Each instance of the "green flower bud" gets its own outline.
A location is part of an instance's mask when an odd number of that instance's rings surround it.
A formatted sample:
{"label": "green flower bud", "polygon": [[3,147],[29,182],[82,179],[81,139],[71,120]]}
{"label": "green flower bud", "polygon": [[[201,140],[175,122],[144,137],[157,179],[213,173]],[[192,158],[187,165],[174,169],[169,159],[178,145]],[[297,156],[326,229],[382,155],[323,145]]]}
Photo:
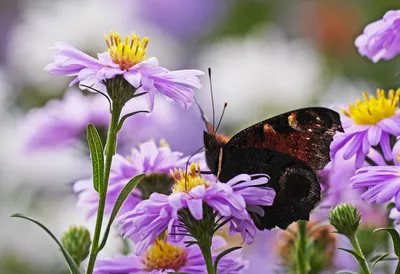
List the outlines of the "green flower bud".
{"label": "green flower bud", "polygon": [[75,226],[71,226],[63,235],[61,240],[62,244],[74,260],[78,266],[79,266],[82,261],[86,259],[89,254],[89,250],[91,242],[90,235],[89,231],[85,227],[81,226],[79,227]]}
{"label": "green flower bud", "polygon": [[360,220],[361,216],[357,209],[353,205],[348,203],[343,203],[345,204],[340,204],[333,209],[331,209],[329,218],[330,224],[336,228],[337,233],[345,235],[352,238],[355,234],[360,224]]}

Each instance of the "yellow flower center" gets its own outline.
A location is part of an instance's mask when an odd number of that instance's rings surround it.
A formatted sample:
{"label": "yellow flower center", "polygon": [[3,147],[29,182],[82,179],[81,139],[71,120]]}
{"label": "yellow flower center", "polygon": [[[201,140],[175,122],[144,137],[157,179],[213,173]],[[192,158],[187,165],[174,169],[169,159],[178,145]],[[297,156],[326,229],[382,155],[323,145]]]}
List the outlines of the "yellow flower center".
{"label": "yellow flower center", "polygon": [[126,36],[124,42],[122,42],[121,38],[117,32],[110,32],[110,37],[107,37],[107,35],[103,35],[108,48],[108,52],[113,63],[118,64],[122,70],[128,71],[130,67],[131,67],[147,59],[147,57],[145,56],[149,39],[149,37],[144,37],[142,41],[141,41],[140,37],[133,33],[131,38],[131,40],[129,36]]}
{"label": "yellow flower center", "polygon": [[144,255],[142,262],[146,271],[160,270],[171,269],[177,271],[186,264],[187,259],[187,255],[186,250],[181,247],[172,245],[162,240],[156,239],[154,245],[150,247],[148,251]]}
{"label": "yellow flower center", "polygon": [[201,165],[192,163],[189,168],[190,172],[185,171],[184,173],[181,169],[175,169],[174,171],[170,171],[171,175],[175,182],[175,184],[172,189],[172,193],[186,192],[187,193],[188,192],[195,187],[200,185],[204,185],[207,187],[209,186],[209,182],[207,180],[200,176],[200,166]]}
{"label": "yellow flower center", "polygon": [[392,117],[396,112],[398,105],[400,94],[400,88],[396,91],[390,90],[386,98],[384,90],[378,89],[376,97],[372,95],[368,96],[366,92],[363,92],[363,96],[365,101],[357,100],[356,104],[349,104],[349,110],[343,110],[344,114],[352,119],[356,124],[373,125],[377,124],[381,119]]}

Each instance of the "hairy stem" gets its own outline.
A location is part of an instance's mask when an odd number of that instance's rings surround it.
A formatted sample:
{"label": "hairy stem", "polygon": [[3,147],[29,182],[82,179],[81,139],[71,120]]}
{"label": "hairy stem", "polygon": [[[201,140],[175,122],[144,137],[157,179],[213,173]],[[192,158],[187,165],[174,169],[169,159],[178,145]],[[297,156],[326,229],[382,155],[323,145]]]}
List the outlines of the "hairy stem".
{"label": "hairy stem", "polygon": [[363,274],[371,274],[371,272],[367,263],[367,261],[362,251],[358,241],[355,235],[348,237],[353,247],[355,252],[363,259],[359,261],[359,263],[363,272]]}
{"label": "hairy stem", "polygon": [[206,246],[205,245],[201,245],[200,248],[204,259],[206,264],[207,272],[209,274],[216,274],[214,267],[213,262],[211,251],[211,244]]}
{"label": "hairy stem", "polygon": [[105,150],[105,158],[104,175],[102,183],[104,187],[104,191],[100,195],[97,214],[95,230],[87,269],[86,274],[92,274],[97,256],[99,251],[98,247],[103,219],[104,212],[106,200],[106,196],[108,185],[111,167],[113,155],[115,154],[117,141],[117,130],[120,114],[123,107],[113,102],[113,108],[111,114],[111,119],[110,124],[108,130],[107,138]]}
{"label": "hairy stem", "polygon": [[308,266],[309,264],[306,252],[307,246],[307,222],[305,221],[298,221],[298,236],[296,245],[297,249],[297,253],[296,272],[299,274],[307,274],[308,272]]}

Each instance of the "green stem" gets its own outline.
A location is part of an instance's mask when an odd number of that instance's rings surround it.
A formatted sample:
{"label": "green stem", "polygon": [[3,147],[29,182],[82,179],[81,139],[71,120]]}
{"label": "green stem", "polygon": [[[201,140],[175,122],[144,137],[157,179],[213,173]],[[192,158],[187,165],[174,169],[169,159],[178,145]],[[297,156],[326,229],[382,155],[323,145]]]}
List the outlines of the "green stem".
{"label": "green stem", "polygon": [[211,251],[211,244],[206,246],[202,245],[200,247],[201,251],[206,264],[207,272],[209,274],[216,274],[213,263]]}
{"label": "green stem", "polygon": [[305,221],[298,221],[298,229],[297,250],[297,255],[296,272],[299,274],[307,274],[308,272],[308,266],[309,264],[306,252],[307,246],[307,222]]}
{"label": "green stem", "polygon": [[400,274],[400,259],[398,263],[395,271],[394,274]]}
{"label": "green stem", "polygon": [[117,128],[122,108],[123,107],[113,103],[113,109],[111,113],[111,119],[110,124],[108,130],[107,138],[105,150],[105,161],[103,182],[104,190],[100,195],[97,214],[95,230],[92,243],[88,266],[87,269],[86,274],[92,274],[97,256],[99,251],[98,247],[103,219],[104,212],[106,200],[106,196],[112,161],[113,155],[115,154],[117,141]]}
{"label": "green stem", "polygon": [[367,261],[362,251],[356,236],[354,235],[350,237],[348,237],[354,249],[354,250],[362,259],[359,263],[361,267],[364,274],[371,274],[371,272],[367,263]]}

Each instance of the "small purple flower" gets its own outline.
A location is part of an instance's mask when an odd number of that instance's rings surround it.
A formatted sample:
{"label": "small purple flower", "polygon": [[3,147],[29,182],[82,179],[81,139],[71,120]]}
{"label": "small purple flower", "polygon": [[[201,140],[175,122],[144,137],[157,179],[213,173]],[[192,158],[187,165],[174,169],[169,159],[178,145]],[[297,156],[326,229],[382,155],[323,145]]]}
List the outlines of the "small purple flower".
{"label": "small purple flower", "polygon": [[[107,192],[105,215],[110,214],[118,196],[125,185],[136,175],[143,174],[147,175],[140,186],[144,185],[141,192],[137,187],[128,197],[120,211],[120,214],[134,209],[137,204],[142,200],[143,190],[147,187],[143,184],[149,183],[147,179],[152,175],[156,175],[164,174],[165,187],[164,191],[169,193],[172,179],[169,174],[169,170],[175,168],[184,168],[188,157],[182,158],[183,153],[171,151],[170,147],[163,141],[160,142],[160,146],[157,146],[154,141],[149,141],[140,145],[138,149],[132,149],[131,154],[125,158],[118,154],[114,155],[111,169],[110,180]],[[79,194],[78,208],[87,212],[87,218],[92,217],[97,211],[99,195],[93,188],[92,178],[78,180],[74,186],[74,191]],[[203,154],[198,154],[194,156],[194,160],[200,160]],[[162,189],[157,190],[162,192]]]}
{"label": "small purple flower", "polygon": [[[173,272],[194,273],[206,273],[206,266],[200,249],[197,244],[187,247],[183,240],[179,242],[171,242],[168,237],[166,241],[157,239],[146,251],[141,257],[133,254],[125,256],[118,256],[109,259],[97,260],[95,265],[94,274],[123,274],[138,273],[145,274],[149,273],[154,274],[165,274]],[[218,264],[218,273],[223,274],[235,274],[239,273],[247,267],[247,262],[241,259],[241,252],[237,250],[223,257]],[[228,245],[221,236],[215,236],[212,240],[211,250],[213,253],[213,259],[215,259],[220,249]],[[190,238],[185,238],[185,240],[190,240]]]}
{"label": "small purple flower", "polygon": [[110,114],[107,108],[107,103],[105,99],[98,95],[90,96],[86,96],[75,90],[71,90],[67,92],[62,100],[56,99],[49,101],[44,107],[31,110],[27,115],[21,129],[21,133],[25,139],[25,147],[27,151],[33,151],[41,149],[53,149],[68,145],[76,145],[79,141],[79,137],[84,134],[87,124],[90,123],[100,126],[107,127],[109,123]]}
{"label": "small purple flower", "polygon": [[352,185],[351,185],[353,189],[363,189],[365,192],[361,196],[361,198],[369,203],[373,203],[382,204],[389,202],[394,198],[395,205],[398,211],[400,208],[400,166],[371,166],[357,170],[356,175],[351,178]]}
{"label": "small purple flower", "polygon": [[381,20],[376,21],[366,26],[363,33],[355,40],[355,45],[358,49],[360,54],[370,59],[374,62],[378,62],[380,59],[389,60],[395,57],[400,51],[400,10],[391,10],[386,13]]}
{"label": "small purple flower", "polygon": [[[148,200],[143,201],[136,206],[134,210],[130,211],[119,217],[116,221],[119,225],[120,234],[131,238],[136,244],[136,254],[142,254],[153,241],[167,228],[171,235],[179,233],[177,227],[180,223],[177,212],[183,209],[188,209],[193,217],[198,220],[203,219],[203,202],[209,206],[223,218],[233,218],[229,223],[230,227],[230,233],[239,232],[246,243],[251,243],[255,234],[256,228],[247,210],[263,215],[264,211],[258,206],[268,206],[272,205],[275,195],[275,191],[271,188],[263,186],[269,181],[267,176],[257,175],[257,179],[252,178],[252,176],[242,174],[237,176],[226,183],[211,183],[203,177],[199,176],[199,169],[192,163],[190,175],[180,170],[176,170],[173,176],[175,181],[172,194],[168,195],[153,193]],[[181,236],[174,236],[177,241],[181,240]]]}
{"label": "small purple flower", "polygon": [[379,144],[382,150],[384,158],[389,161],[392,160],[392,156],[390,144],[390,137],[400,135],[400,114],[398,111],[398,105],[400,94],[400,90],[390,90],[386,98],[384,91],[377,89],[377,97],[371,96],[369,98],[365,92],[363,93],[365,101],[357,101],[357,103],[349,106],[348,110],[344,110],[345,117],[343,117],[343,127],[345,132],[336,134],[331,145],[331,158],[334,158],[338,151],[344,149],[343,157],[346,161],[356,154],[356,160],[355,165],[357,169],[362,166],[366,156],[369,152],[370,148]]}
{"label": "small purple flower", "polygon": [[146,52],[149,39],[147,36],[142,41],[139,36],[132,34],[131,39],[128,35],[123,42],[117,33],[110,33],[110,37],[104,36],[108,47],[108,51],[98,55],[98,60],[65,43],[56,43],[53,49],[57,51],[54,56],[54,62],[44,67],[49,73],[57,75],[77,76],[70,84],[71,86],[78,82],[81,84],[91,86],[98,89],[104,89],[104,81],[114,78],[120,75],[140,93],[144,92],[150,109],[153,110],[155,92],[159,92],[180,105],[186,109],[190,107],[194,99],[194,93],[193,88],[202,88],[198,76],[205,74],[198,70],[186,70],[170,71],[167,69],[159,66],[157,58],[154,57],[146,58]]}

